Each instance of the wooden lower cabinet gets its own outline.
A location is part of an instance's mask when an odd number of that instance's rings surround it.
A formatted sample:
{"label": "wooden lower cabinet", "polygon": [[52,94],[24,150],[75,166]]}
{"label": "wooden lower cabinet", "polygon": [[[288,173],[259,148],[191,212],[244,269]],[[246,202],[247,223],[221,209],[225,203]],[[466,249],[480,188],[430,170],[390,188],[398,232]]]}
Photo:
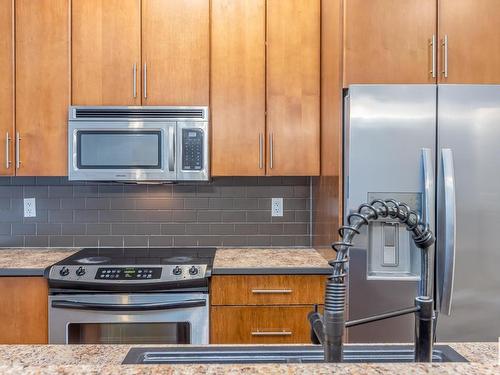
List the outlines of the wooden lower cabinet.
{"label": "wooden lower cabinet", "polygon": [[307,318],[308,313],[314,309],[313,305],[305,306],[213,306],[211,309],[211,337],[210,342],[213,344],[265,344],[288,343],[311,343],[309,324]]}
{"label": "wooden lower cabinet", "polygon": [[46,279],[42,277],[0,277],[0,299],[1,303],[0,312],[0,344],[48,344],[48,287]]}

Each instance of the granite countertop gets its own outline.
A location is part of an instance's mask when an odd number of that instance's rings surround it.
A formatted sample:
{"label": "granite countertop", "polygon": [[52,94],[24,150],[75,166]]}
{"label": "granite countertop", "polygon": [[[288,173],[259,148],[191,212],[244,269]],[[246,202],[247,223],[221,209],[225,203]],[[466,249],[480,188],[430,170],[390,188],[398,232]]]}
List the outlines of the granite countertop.
{"label": "granite countertop", "polygon": [[43,276],[44,270],[47,267],[71,255],[80,249],[74,248],[2,248],[0,251],[0,276]]}
{"label": "granite countertop", "polygon": [[119,365],[132,345],[36,345],[12,346],[8,345],[0,346],[0,374],[35,374],[39,375],[50,374],[121,374],[267,374],[330,374],[334,373],[343,374],[427,374],[431,373],[464,375],[495,374],[500,373],[500,366],[498,362],[498,343],[462,343],[450,345],[471,362],[469,363],[400,364],[265,364],[241,365]]}
{"label": "granite countertop", "polygon": [[[213,275],[246,274],[331,274],[331,269],[326,260],[316,250],[309,248],[218,248],[214,260]],[[73,254],[79,248],[0,248],[0,276],[42,276],[45,268]]]}
{"label": "granite countertop", "polygon": [[218,275],[241,274],[331,274],[331,269],[326,259],[315,250],[311,248],[252,248],[248,249],[242,248],[222,248],[217,250],[213,267],[213,274]]}

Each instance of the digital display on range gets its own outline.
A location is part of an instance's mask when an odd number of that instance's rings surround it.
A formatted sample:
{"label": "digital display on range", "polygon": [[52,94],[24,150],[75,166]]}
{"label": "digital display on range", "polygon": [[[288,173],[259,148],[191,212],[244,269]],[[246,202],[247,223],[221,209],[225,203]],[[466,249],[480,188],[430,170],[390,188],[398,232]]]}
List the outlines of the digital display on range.
{"label": "digital display on range", "polygon": [[160,279],[162,269],[157,267],[147,267],[149,268],[141,267],[120,267],[104,268],[98,268],[95,279],[106,280],[147,280]]}

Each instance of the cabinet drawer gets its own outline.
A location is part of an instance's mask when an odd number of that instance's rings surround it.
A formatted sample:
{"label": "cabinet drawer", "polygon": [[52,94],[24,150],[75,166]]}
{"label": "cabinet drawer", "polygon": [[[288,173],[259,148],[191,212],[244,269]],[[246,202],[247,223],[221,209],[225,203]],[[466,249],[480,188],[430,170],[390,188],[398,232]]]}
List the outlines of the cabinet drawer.
{"label": "cabinet drawer", "polygon": [[285,343],[310,343],[310,330],[307,318],[308,313],[313,310],[313,305],[306,306],[274,306],[270,307],[258,306],[215,306],[211,308],[211,344],[262,344]]}
{"label": "cabinet drawer", "polygon": [[326,276],[306,275],[247,275],[245,276],[214,276],[211,280],[211,291],[212,305],[293,305],[322,304],[324,299],[324,292]]}

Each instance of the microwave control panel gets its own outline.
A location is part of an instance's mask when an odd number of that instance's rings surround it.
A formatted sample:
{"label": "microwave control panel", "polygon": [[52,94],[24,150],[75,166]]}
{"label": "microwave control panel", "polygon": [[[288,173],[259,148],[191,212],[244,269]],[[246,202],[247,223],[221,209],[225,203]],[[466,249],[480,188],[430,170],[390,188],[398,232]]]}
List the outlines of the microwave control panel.
{"label": "microwave control panel", "polygon": [[182,169],[189,171],[197,171],[202,170],[203,166],[203,152],[204,134],[203,130],[199,129],[182,129]]}

